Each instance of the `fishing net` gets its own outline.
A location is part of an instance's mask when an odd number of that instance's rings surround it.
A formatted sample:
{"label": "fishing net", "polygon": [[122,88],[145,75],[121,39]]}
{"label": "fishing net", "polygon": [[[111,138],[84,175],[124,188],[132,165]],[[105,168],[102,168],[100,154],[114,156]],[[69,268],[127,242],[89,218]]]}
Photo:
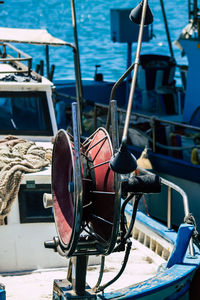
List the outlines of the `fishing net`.
{"label": "fishing net", "polygon": [[18,193],[23,176],[26,173],[31,173],[41,171],[45,167],[49,166],[51,159],[51,149],[46,149],[42,147],[35,144],[34,142],[12,136],[8,136],[0,141],[0,224],[3,225],[6,217],[10,211],[13,203]]}

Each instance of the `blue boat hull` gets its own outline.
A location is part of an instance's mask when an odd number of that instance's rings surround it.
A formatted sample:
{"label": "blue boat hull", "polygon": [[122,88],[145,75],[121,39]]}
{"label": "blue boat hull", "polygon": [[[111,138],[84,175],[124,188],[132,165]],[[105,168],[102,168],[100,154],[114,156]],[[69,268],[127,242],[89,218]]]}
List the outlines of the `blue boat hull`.
{"label": "blue boat hull", "polygon": [[[83,89],[83,98],[90,101],[94,103],[94,102],[101,103],[107,105],[109,104],[110,96],[111,91],[114,84],[113,82],[100,81],[88,80],[84,80],[82,81]],[[73,99],[68,99],[67,101],[67,97],[62,97],[62,95],[69,95],[73,97],[76,97],[76,93],[75,82],[72,80],[58,80],[54,82],[54,83],[56,87],[56,93],[57,91],[59,101],[63,101],[67,104],[71,104],[72,101],[73,103]],[[116,98],[118,102],[118,106],[121,107],[125,105],[126,103],[125,98],[124,100],[124,95],[126,95],[126,83],[124,82],[118,89],[116,94]]]}
{"label": "blue boat hull", "polygon": [[[172,267],[166,268],[161,268],[157,275],[145,281],[111,293],[105,293],[103,299],[138,299],[159,300],[166,299],[164,300],[180,299],[184,300],[189,299],[198,299],[198,296],[200,296],[200,290],[198,286],[198,282],[200,279],[199,269],[200,259],[199,250],[195,247],[195,256],[191,257],[188,251],[182,263],[175,263]],[[166,227],[158,222],[147,216],[139,210],[137,213],[137,220],[145,226],[146,226],[157,234],[163,237],[167,240],[175,244],[175,249],[178,249],[178,253],[171,255],[172,260],[177,261],[181,255],[182,248],[184,247],[183,237],[180,237],[181,245],[178,240],[177,234],[174,230],[170,230]],[[183,235],[185,235],[185,231],[183,231]],[[129,207],[130,211],[132,209]]]}
{"label": "blue boat hull", "polygon": [[174,266],[163,274],[159,274],[155,277],[145,282],[136,285],[132,287],[121,290],[119,293],[117,292],[109,294],[105,294],[105,299],[113,299],[117,298],[124,299],[138,299],[159,300],[164,299],[168,300],[177,299],[190,299],[190,289],[193,276],[195,271],[193,270],[188,271],[187,267],[181,266]]}
{"label": "blue boat hull", "polygon": [[[135,220],[141,224],[145,232],[146,227],[150,233],[151,232],[155,239],[160,237],[174,245],[174,249],[167,263],[160,267],[160,269],[156,275],[149,279],[136,284],[131,285],[125,288],[102,294],[98,294],[96,299],[101,299],[108,300],[115,299],[126,300],[130,299],[155,300],[172,300],[176,299],[189,300],[195,300],[200,298],[200,288],[199,284],[200,276],[200,254],[199,249],[195,246],[195,256],[191,256],[187,246],[194,228],[190,225],[184,224],[180,226],[178,233],[173,230],[168,229],[166,226],[156,221],[139,210]],[[58,296],[56,290],[54,290],[54,300],[63,300],[68,299],[69,291],[65,288],[61,288],[64,296]],[[126,210],[127,214],[131,214],[132,210],[132,206],[129,204]],[[134,276],[134,270],[132,270]],[[119,281],[119,287],[120,285],[120,279]]]}
{"label": "blue boat hull", "polygon": [[[148,153],[148,157],[152,164],[153,170],[157,174],[165,179],[174,183],[181,187],[187,195],[189,200],[189,208],[195,218],[197,225],[198,232],[200,229],[200,219],[199,215],[200,207],[199,197],[200,193],[200,165],[194,165],[182,160],[149,151]],[[151,195],[149,195],[146,204],[148,208],[148,213],[153,217],[155,217],[160,220],[166,222],[167,218],[167,190],[163,188],[161,193],[158,195],[154,195],[153,200]],[[172,225],[179,226],[183,221],[184,209],[181,200],[180,196],[176,193],[172,191]],[[141,155],[142,149],[136,147],[130,146],[130,150],[137,158]],[[162,210],[160,204],[162,198]]]}

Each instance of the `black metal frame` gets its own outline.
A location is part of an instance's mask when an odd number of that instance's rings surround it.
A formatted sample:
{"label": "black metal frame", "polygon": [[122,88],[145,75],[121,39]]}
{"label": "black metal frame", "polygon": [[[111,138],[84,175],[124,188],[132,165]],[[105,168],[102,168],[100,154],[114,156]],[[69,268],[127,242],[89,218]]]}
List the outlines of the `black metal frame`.
{"label": "black metal frame", "polygon": [[[33,192],[37,191],[45,193],[45,192],[50,193],[51,191],[51,185],[49,184],[36,184],[33,186],[27,187],[29,186],[25,184],[21,184],[20,187],[19,194],[18,192],[19,211],[20,219],[20,223],[39,223],[54,222],[53,212],[52,211],[52,216],[48,216],[40,217],[42,216],[34,217],[28,217],[26,214],[26,199],[25,195],[26,191]],[[41,198],[41,201],[43,204],[42,200]],[[46,211],[45,207],[44,210]]]}

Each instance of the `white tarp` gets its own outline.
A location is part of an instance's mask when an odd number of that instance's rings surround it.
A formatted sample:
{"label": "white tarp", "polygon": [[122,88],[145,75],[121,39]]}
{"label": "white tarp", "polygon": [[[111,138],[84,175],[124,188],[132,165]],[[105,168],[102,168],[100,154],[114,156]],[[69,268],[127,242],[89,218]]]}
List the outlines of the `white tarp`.
{"label": "white tarp", "polygon": [[67,45],[70,44],[60,39],[54,37],[50,34],[44,29],[26,29],[10,28],[0,27],[0,42],[24,43],[42,45],[47,45],[58,46]]}

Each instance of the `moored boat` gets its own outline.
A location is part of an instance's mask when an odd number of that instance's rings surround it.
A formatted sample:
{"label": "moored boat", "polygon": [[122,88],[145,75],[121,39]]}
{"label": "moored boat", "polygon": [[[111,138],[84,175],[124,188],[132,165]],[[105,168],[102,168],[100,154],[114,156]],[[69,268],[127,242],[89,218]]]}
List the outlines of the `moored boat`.
{"label": "moored boat", "polygon": [[[199,193],[199,173],[200,169],[199,158],[199,137],[200,133],[198,117],[199,113],[198,88],[197,78],[198,70],[198,50],[199,36],[198,30],[199,18],[197,1],[188,1],[189,15],[189,24],[185,27],[176,43],[181,49],[182,53],[187,55],[189,66],[177,65],[171,41],[163,0],[161,6],[169,47],[169,57],[158,53],[140,54],[140,65],[138,69],[137,84],[135,89],[132,113],[128,132],[129,144],[135,156],[139,157],[144,148],[148,147],[148,155],[154,171],[170,181],[175,182],[185,190],[191,200],[191,211],[195,217],[198,228],[200,228],[199,207],[198,197]],[[115,83],[101,81],[103,75],[95,73],[95,80],[87,81],[82,81],[85,98],[82,105],[85,109],[85,117],[83,117],[83,128],[90,133],[107,119],[107,108],[109,104],[109,99],[117,99],[120,112],[120,118],[122,126],[126,115],[127,94],[130,78],[126,81],[125,80],[130,73],[130,69]],[[111,14],[111,26],[112,40],[116,42],[125,42],[129,45],[135,41],[135,35],[131,40],[127,32],[131,32],[130,25],[127,20],[130,10],[120,9],[112,9]],[[72,82],[55,82],[57,89],[57,99],[70,110],[70,105],[75,95],[75,89]],[[159,203],[148,200],[148,212],[153,216],[159,216],[160,220],[166,220],[165,212],[159,210]],[[178,226],[182,221],[182,212],[171,217],[173,225]],[[68,117],[58,124],[61,129],[71,125]],[[145,40],[151,44],[151,29],[145,32]],[[173,203],[173,211],[179,211],[179,199]],[[167,194],[163,193],[165,205],[167,205]],[[176,76],[178,72],[180,74],[178,80]],[[130,68],[134,68],[134,61]],[[130,53],[126,56],[130,59]],[[123,30],[126,25],[127,31]]]}
{"label": "moored boat", "polygon": [[[119,149],[118,141],[117,108],[112,100],[111,114],[112,128],[111,139],[106,129],[100,127],[88,138],[80,140],[81,120],[77,103],[72,104],[73,120],[73,135],[63,130],[59,131],[56,135],[53,149],[52,172],[52,185],[53,207],[57,232],[53,239],[45,242],[45,246],[58,252],[65,259],[70,257],[67,279],[54,280],[53,299],[84,298],[103,299],[119,298],[160,299],[195,299],[199,294],[198,282],[200,257],[197,238],[194,224],[184,224],[180,226],[178,233],[147,216],[143,212],[136,211],[143,194],[158,194],[162,186],[166,185],[169,191],[169,199],[173,188],[183,196],[185,216],[189,218],[189,208],[186,195],[182,189],[160,177],[138,168],[134,158],[126,148],[126,131],[123,135],[121,148]],[[129,277],[125,273],[125,279],[117,282],[113,289],[111,284],[119,278],[125,269],[130,253],[135,248],[139,249],[139,259],[155,263],[155,269],[134,279],[135,272],[138,276],[140,268],[134,271],[132,266],[136,253],[130,261]],[[88,257],[101,257],[100,275],[95,286],[93,280],[97,268],[87,267]],[[103,274],[107,275],[109,267],[113,272],[118,260],[124,260],[116,276],[111,271],[111,277],[106,278],[106,282],[101,284],[101,278]],[[120,168],[114,160],[120,152],[126,153],[124,163],[128,155],[130,165],[121,163]],[[27,189],[34,187],[32,180],[26,181]],[[91,272],[91,278],[86,279],[87,268]],[[119,175],[118,173],[126,174],[135,171],[128,177]],[[104,270],[104,262],[105,256],[108,261]],[[15,120],[11,120],[12,125],[17,128]],[[119,257],[123,252],[125,252],[123,258]],[[144,8],[148,1],[143,1]],[[128,119],[125,128],[130,124]],[[111,290],[106,289],[111,285]],[[169,208],[169,220],[171,216]],[[140,171],[140,175],[135,174]]]}
{"label": "moored boat", "polygon": [[[72,103],[72,134],[61,129],[56,135],[53,149],[52,164],[52,205],[54,209],[55,223],[58,234],[51,240],[45,242],[45,247],[53,249],[60,255],[70,259],[68,269],[67,278],[54,280],[53,293],[53,299],[83,298],[102,299],[116,298],[161,299],[190,299],[197,297],[198,289],[195,282],[199,275],[199,261],[194,268],[193,261],[199,251],[199,240],[195,225],[195,221],[189,211],[187,196],[183,190],[174,184],[137,166],[136,159],[127,147],[128,130],[131,114],[131,107],[138,68],[138,58],[140,54],[141,41],[144,25],[152,23],[152,16],[147,0],[143,2],[131,12],[131,18],[138,17],[140,26],[135,67],[133,74],[124,128],[120,147],[119,143],[119,130],[116,100],[111,100],[109,109],[111,137],[105,128],[100,127],[87,138],[81,137],[82,121],[80,113],[80,106],[76,103]],[[186,222],[179,227],[178,234],[171,229],[171,213],[169,200],[168,215],[169,229],[138,211],[138,205],[143,194],[155,194],[160,193],[162,184],[168,187],[168,197],[171,201],[171,189],[175,189],[182,196]],[[135,259],[130,257],[129,282],[125,272],[132,246],[131,236],[146,246],[147,253],[150,248],[167,261],[166,265],[160,264],[159,271],[148,279],[144,277],[134,281],[134,275],[139,274],[138,270],[133,271],[130,264]],[[88,258],[95,255],[101,256],[101,265],[96,284],[89,277]],[[118,260],[122,260],[118,273],[113,275],[112,269]],[[172,231],[176,240],[174,249],[170,247],[170,235]],[[119,279],[118,284],[107,293],[104,291]],[[181,270],[183,265],[192,268],[183,274]],[[107,278],[106,283],[101,284],[104,274]],[[109,263],[111,267],[111,277],[107,277],[109,270]],[[118,253],[124,252],[123,258],[119,259]],[[96,273],[96,268],[91,275],[92,279]],[[108,257],[109,262],[105,267],[105,261]],[[189,256],[185,254],[189,246]],[[185,258],[193,259],[186,263]],[[124,272],[125,282],[121,277]],[[138,222],[138,228],[135,222],[136,218]],[[191,234],[195,229],[195,235]]]}
{"label": "moored boat", "polygon": [[[53,84],[47,79],[32,71],[31,66],[32,58],[12,45],[5,43],[1,43],[0,72],[0,134],[1,170],[0,174],[1,180],[1,197],[0,214],[1,224],[0,228],[1,244],[0,256],[1,254],[0,272],[9,272],[62,266],[63,262],[61,258],[52,261],[51,254],[46,256],[41,245],[44,238],[51,232],[55,232],[55,228],[53,222],[53,214],[51,210],[46,211],[43,206],[43,192],[50,192],[50,166],[52,146],[52,139],[55,135],[57,131],[57,127],[52,98],[52,88]],[[31,252],[31,260],[29,255]]]}

